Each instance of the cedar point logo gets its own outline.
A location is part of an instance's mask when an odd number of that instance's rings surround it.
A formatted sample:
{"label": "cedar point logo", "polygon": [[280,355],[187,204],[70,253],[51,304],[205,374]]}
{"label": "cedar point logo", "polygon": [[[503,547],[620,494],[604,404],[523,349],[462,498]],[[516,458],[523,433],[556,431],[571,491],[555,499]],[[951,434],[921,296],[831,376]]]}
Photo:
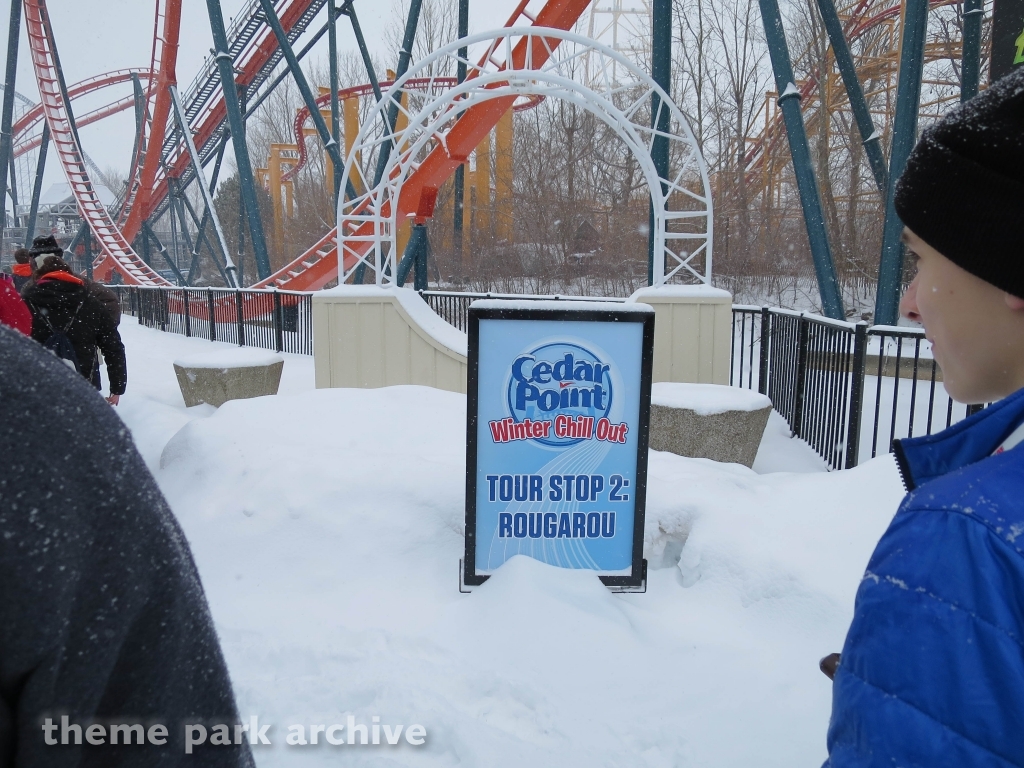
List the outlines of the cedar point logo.
{"label": "cedar point logo", "polygon": [[495,443],[518,439],[532,439],[547,446],[564,447],[594,438],[616,442],[625,442],[626,425],[611,425],[607,418],[613,401],[613,387],[608,365],[604,363],[591,351],[577,344],[558,342],[543,345],[527,353],[519,355],[512,364],[506,390],[507,405],[512,418],[491,423]]}

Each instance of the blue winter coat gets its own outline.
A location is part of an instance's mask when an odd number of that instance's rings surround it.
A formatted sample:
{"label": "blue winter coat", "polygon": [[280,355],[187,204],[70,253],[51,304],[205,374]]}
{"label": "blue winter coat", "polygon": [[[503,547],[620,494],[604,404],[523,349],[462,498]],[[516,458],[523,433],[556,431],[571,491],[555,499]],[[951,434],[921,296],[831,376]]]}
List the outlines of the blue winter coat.
{"label": "blue winter coat", "polygon": [[855,612],[834,681],[832,717],[828,733],[829,767],[1024,766],[1024,444],[996,456],[990,455],[1024,419],[1023,390],[938,434],[899,442],[895,453],[909,492],[872,556],[857,595]]}

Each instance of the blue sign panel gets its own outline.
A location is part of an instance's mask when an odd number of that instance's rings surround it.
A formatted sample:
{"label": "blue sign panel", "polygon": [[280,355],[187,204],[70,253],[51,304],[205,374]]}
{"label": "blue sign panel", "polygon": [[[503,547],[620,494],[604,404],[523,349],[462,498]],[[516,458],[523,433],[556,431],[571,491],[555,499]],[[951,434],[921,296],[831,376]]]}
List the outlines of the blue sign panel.
{"label": "blue sign panel", "polygon": [[526,555],[554,566],[594,571],[610,586],[638,587],[643,579],[642,543],[654,314],[646,305],[583,304],[575,310],[569,302],[485,302],[476,302],[470,310],[466,554],[463,578],[466,584],[479,584],[513,555]]}

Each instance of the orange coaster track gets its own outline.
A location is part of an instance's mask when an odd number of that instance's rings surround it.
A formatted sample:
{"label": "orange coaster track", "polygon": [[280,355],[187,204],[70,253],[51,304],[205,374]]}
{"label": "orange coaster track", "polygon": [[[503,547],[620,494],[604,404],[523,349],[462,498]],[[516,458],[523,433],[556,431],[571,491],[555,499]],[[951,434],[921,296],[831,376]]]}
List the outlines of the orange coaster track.
{"label": "orange coaster track", "polygon": [[[83,153],[59,85],[57,56],[45,0],[23,0],[33,65],[42,102],[23,116],[14,127],[17,155],[38,146],[39,135],[30,135],[41,119],[46,119],[61,164],[79,208],[101,250],[95,265],[97,279],[108,279],[116,269],[128,284],[169,286],[130,246],[145,221],[167,210],[171,178],[186,186],[194,173],[178,127],[169,124],[170,86],[176,84],[175,67],[181,20],[181,0],[157,0],[150,69],[119,70],[82,81],[68,89],[68,99],[131,80],[133,73],[148,82],[145,121],[131,169],[125,203],[116,223],[99,200],[85,166]],[[401,214],[416,212],[421,216],[432,214],[432,205],[424,206],[506,112],[515,101],[505,97],[468,108],[443,142],[431,153],[407,181],[397,205]],[[229,30],[229,47],[237,74],[236,83],[251,94],[268,80],[281,58],[275,35],[264,22],[258,0],[250,0]],[[208,161],[222,139],[227,112],[213,62],[209,61],[184,94],[186,116],[201,158]],[[287,266],[254,286],[304,290],[318,289],[338,276],[336,228]],[[527,10],[530,0],[521,0],[505,26],[512,26],[526,18],[534,25],[569,30],[589,5],[590,0],[548,0],[535,15]],[[306,28],[327,0],[277,0],[276,8],[284,30],[294,38]],[[76,124],[82,127],[132,106],[135,97],[129,96],[82,116]],[[518,46],[509,65],[518,69],[541,65],[543,61],[525,62],[525,47]],[[300,135],[305,118],[295,124]]]}
{"label": "orange coaster track", "polygon": [[[434,149],[408,178],[403,186],[397,205],[399,221],[412,214],[421,219],[431,217],[439,188],[469,156],[515,101],[514,96],[487,101],[468,108],[444,136],[440,137]],[[337,278],[339,269],[337,231],[336,227],[299,257],[266,279],[256,283],[255,288],[277,287],[292,290],[316,290]],[[524,17],[535,26],[569,30],[589,5],[590,0],[549,0],[535,16],[527,11],[528,0],[521,0],[505,26],[514,26]],[[371,246],[366,237],[371,224],[346,234],[348,239],[343,248],[346,269],[352,268]],[[541,66],[546,61],[547,51],[533,50],[533,61],[527,62],[527,46],[525,40],[517,44],[506,66],[517,69]]]}

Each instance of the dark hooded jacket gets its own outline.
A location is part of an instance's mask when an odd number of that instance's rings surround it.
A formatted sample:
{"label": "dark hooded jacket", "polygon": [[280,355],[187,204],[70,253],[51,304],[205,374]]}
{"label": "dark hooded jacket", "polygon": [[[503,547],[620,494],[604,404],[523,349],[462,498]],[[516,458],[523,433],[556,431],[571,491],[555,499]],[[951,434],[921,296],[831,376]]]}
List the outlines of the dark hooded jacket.
{"label": "dark hooded jacket", "polygon": [[[0,327],[0,700],[0,765],[4,768],[241,768],[253,765],[249,745],[211,746],[212,737],[187,755],[184,746],[184,724],[227,724],[232,735],[238,717],[229,678],[205,597],[185,536],[119,418],[88,384],[40,346],[12,330]],[[63,715],[83,733],[92,721],[108,727],[105,744],[74,743],[76,736],[70,728],[65,744],[60,722]],[[141,744],[110,743],[110,725],[141,724],[147,731],[146,744]],[[167,743],[159,746],[147,736],[155,723],[167,727]],[[58,726],[47,745],[46,718]]]}
{"label": "dark hooded jacket", "polygon": [[126,363],[124,346],[110,312],[89,290],[83,280],[65,272],[52,272],[41,277],[25,289],[23,296],[33,314],[32,337],[41,343],[45,342],[55,330],[67,329],[66,334],[74,347],[84,377],[90,380],[96,361],[95,349],[99,348],[106,362],[111,394],[123,394],[126,387]]}

